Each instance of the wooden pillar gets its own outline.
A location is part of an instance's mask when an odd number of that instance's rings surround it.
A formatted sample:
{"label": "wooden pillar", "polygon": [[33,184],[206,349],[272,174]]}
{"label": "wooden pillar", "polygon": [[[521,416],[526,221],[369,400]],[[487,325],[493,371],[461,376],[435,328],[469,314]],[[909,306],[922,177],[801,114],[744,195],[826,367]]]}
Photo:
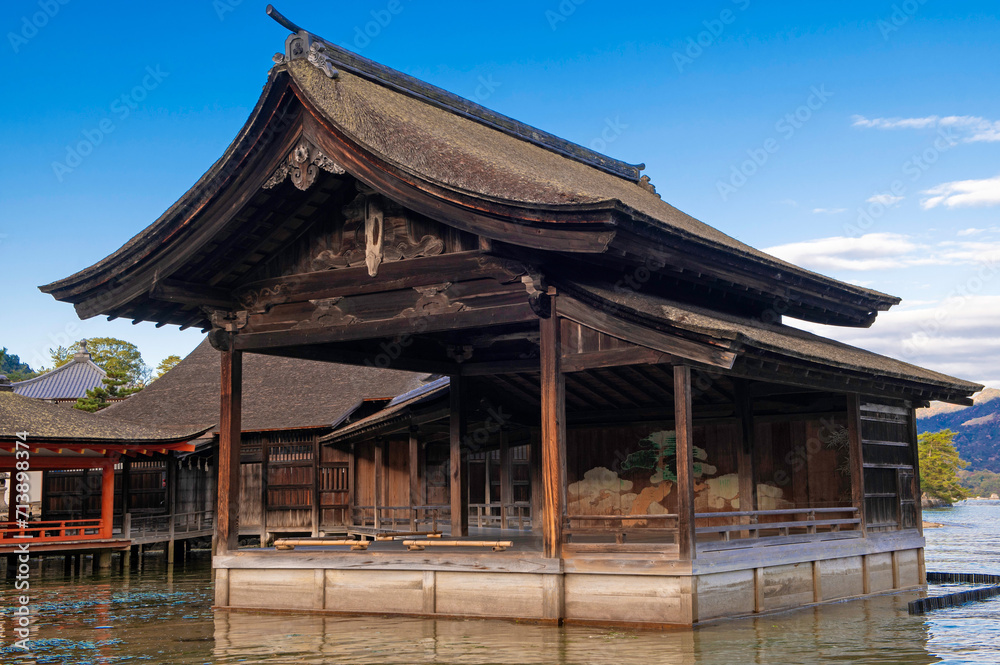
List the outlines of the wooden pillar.
{"label": "wooden pillar", "polygon": [[110,539],[113,533],[114,501],[115,459],[107,459],[102,466],[101,495],[101,523],[100,534],[102,539]]}
{"label": "wooden pillar", "polygon": [[678,542],[680,559],[686,561],[696,559],[696,536],[694,506],[692,413],[691,370],[688,366],[679,365],[674,367],[674,399],[676,442],[676,454],[678,502]]}
{"label": "wooden pillar", "polygon": [[560,366],[560,328],[556,310],[556,296],[551,296],[552,307],[551,316],[540,320],[541,374],[541,455],[543,497],[542,528],[544,557],[553,558],[561,556],[564,503],[565,475],[565,379]]}
{"label": "wooden pillar", "polygon": [[216,555],[238,549],[240,489],[240,461],[242,382],[242,352],[231,348],[233,343],[230,339],[230,350],[221,352],[221,396],[217,511],[216,528]]}
{"label": "wooden pillar", "polygon": [[499,465],[500,485],[500,504],[501,528],[504,529],[508,528],[508,521],[507,506],[513,502],[513,497],[511,477],[511,466],[509,446],[509,429],[503,426],[500,431]]}
{"label": "wooden pillar", "polygon": [[[916,527],[921,535],[923,535],[922,502],[921,499],[919,457],[918,446],[917,442],[918,438],[915,408],[911,406],[908,410],[908,419],[909,435],[913,465],[913,469],[912,490],[915,501]],[[926,583],[925,579],[921,578],[920,584]],[[920,555],[922,561],[923,553],[921,550]]]}
{"label": "wooden pillar", "polygon": [[313,444],[312,495],[311,493],[312,515],[312,537],[318,537],[320,533],[322,512],[320,504],[320,468],[321,448],[318,435],[314,435]]}
{"label": "wooden pillar", "polygon": [[857,393],[847,394],[847,411],[849,442],[849,459],[852,495],[852,504],[857,510],[857,517],[861,520],[859,528],[863,537],[867,537],[867,518],[865,508],[864,474],[860,408],[860,397]]}
{"label": "wooden pillar", "polygon": [[462,472],[462,441],[466,429],[465,416],[462,403],[462,381],[460,376],[454,375],[450,377],[450,458],[449,462],[450,480],[451,537],[467,536],[469,524],[468,491],[468,483]]}
{"label": "wooden pillar", "polygon": [[347,513],[345,521],[348,525],[354,525],[354,515],[353,511],[356,504],[355,489],[356,459],[354,443],[350,443],[348,447],[347,486]]}
{"label": "wooden pillar", "polygon": [[[736,378],[734,382],[734,392],[735,412],[740,433],[737,464],[738,472],[740,511],[756,511],[758,507],[755,466],[754,461],[755,435],[755,425],[752,400],[747,380]],[[741,532],[741,537],[756,537],[756,531]],[[743,518],[743,523],[750,523],[752,518]]]}
{"label": "wooden pillar", "polygon": [[533,533],[540,535],[542,531],[541,517],[543,508],[543,498],[542,472],[541,434],[540,429],[532,428],[530,432],[529,455],[529,465],[531,529]]}
{"label": "wooden pillar", "polygon": [[260,546],[265,548],[268,540],[267,527],[268,497],[269,464],[270,446],[270,435],[263,434],[261,444],[261,480],[260,485],[261,489],[260,496]]}
{"label": "wooden pillar", "polygon": [[373,493],[374,515],[374,527],[378,530],[381,526],[381,513],[380,508],[383,503],[383,497],[384,449],[385,443],[381,438],[377,438],[374,443],[374,489]]}
{"label": "wooden pillar", "polygon": [[131,459],[126,457],[122,461],[121,486],[121,511],[124,519],[124,515],[130,511],[131,485],[131,471],[132,463]]}
{"label": "wooden pillar", "polygon": [[417,513],[414,507],[422,505],[420,487],[419,442],[416,428],[411,427],[409,433],[408,454],[409,487],[410,531],[416,531],[417,525]]}

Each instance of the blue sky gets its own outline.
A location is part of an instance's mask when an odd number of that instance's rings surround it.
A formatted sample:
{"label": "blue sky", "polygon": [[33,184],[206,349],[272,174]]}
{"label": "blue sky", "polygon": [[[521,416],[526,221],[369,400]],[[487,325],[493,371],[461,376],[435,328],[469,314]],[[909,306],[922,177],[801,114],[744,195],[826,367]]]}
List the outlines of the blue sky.
{"label": "blue sky", "polygon": [[[485,3],[369,0],[346,3],[312,3],[290,0],[277,5],[291,20],[343,46],[521,120],[626,161],[643,162],[664,200],[748,243],[826,274],[903,297],[904,302],[867,330],[809,329],[958,376],[1000,386],[1000,74],[1000,29],[995,3],[927,0],[770,4],[754,0],[630,4],[592,0]],[[0,110],[0,254],[3,258],[0,343],[36,367],[47,360],[47,348],[82,337],[115,336],[136,342],[150,365],[172,353],[185,354],[201,340],[197,332],[100,319],[79,321],[71,307],[37,291],[36,286],[69,275],[109,254],[163,213],[221,154],[251,111],[287,32],[264,15],[264,3],[230,0],[171,3],[88,3],[81,0],[11,1],[2,7],[0,57],[6,92]],[[82,142],[94,148],[84,156],[72,152]]]}

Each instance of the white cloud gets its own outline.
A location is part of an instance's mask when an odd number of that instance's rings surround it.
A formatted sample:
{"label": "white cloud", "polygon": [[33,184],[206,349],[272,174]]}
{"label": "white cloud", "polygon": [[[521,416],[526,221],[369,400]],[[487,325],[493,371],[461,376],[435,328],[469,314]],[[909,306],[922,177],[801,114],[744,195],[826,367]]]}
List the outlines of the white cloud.
{"label": "white cloud", "polygon": [[961,140],[966,143],[985,142],[995,142],[1000,141],[1000,121],[995,121],[977,116],[932,116],[913,118],[874,118],[870,119],[860,115],[854,115],[852,119],[852,127],[871,128],[883,130],[908,129],[927,129],[931,128],[946,129],[961,134]]}
{"label": "white cloud", "polygon": [[906,198],[902,196],[897,196],[890,194],[878,194],[868,198],[865,202],[876,203],[889,207],[894,206]]}
{"label": "white cloud", "polygon": [[927,198],[921,200],[921,206],[925,209],[930,209],[942,205],[949,208],[1000,205],[1000,176],[988,179],[955,181],[942,184],[921,193],[928,195]]}
{"label": "white cloud", "polygon": [[1000,300],[1000,296],[972,294],[952,297],[911,309],[894,309],[879,314],[871,329],[841,328],[786,320],[801,328],[885,355],[968,380],[985,383],[1000,375]]}
{"label": "white cloud", "polygon": [[918,247],[908,236],[891,233],[874,233],[856,237],[831,237],[771,247],[765,251],[794,264],[816,270],[874,270],[901,267],[905,264],[903,260],[906,256],[913,254]]}
{"label": "white cloud", "polygon": [[793,199],[788,198],[778,201],[779,204],[794,207],[798,207],[798,202]]}
{"label": "white cloud", "polygon": [[838,214],[846,212],[848,210],[845,208],[814,208],[812,212],[816,214]]}
{"label": "white cloud", "polygon": [[964,229],[957,232],[957,236],[962,237],[982,234],[987,230],[982,229],[971,227],[973,228]]}
{"label": "white cloud", "polygon": [[922,266],[972,265],[993,264],[1000,261],[1000,241],[957,241],[953,240],[927,244],[918,243],[911,236],[892,233],[873,233],[855,237],[837,236],[775,246],[765,249],[769,253],[797,265],[822,272],[859,271],[883,270]]}

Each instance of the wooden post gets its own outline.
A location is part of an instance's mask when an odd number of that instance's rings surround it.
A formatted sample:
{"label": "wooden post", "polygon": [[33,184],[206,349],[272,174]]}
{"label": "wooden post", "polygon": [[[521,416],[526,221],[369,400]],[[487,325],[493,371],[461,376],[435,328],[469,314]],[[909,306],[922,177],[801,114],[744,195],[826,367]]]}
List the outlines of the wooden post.
{"label": "wooden post", "polygon": [[419,452],[419,442],[416,428],[411,427],[409,434],[408,460],[409,482],[410,531],[416,531],[417,527],[417,514],[415,506],[421,505],[420,495]]}
{"label": "wooden post", "polygon": [[[754,467],[755,425],[753,410],[752,398],[750,394],[747,380],[736,378],[734,382],[734,392],[735,412],[740,434],[737,463],[739,488],[739,511],[754,511],[758,509],[755,465]],[[757,531],[740,532],[741,537],[753,537]],[[751,524],[751,517],[742,518],[742,523]]]}
{"label": "wooden post", "polygon": [[318,537],[320,533],[322,512],[320,504],[320,469],[321,447],[319,441],[319,436],[318,434],[313,437],[313,449],[312,492],[311,496],[312,510],[312,537]]}
{"label": "wooden post", "polygon": [[355,470],[356,465],[355,444],[351,442],[348,447],[347,488],[348,499],[347,500],[347,511],[346,522],[349,526],[354,524],[354,515],[353,511],[356,504],[355,491]]}
{"label": "wooden post", "polygon": [[114,500],[115,459],[109,459],[104,462],[102,470],[101,493],[101,522],[100,535],[102,539],[111,539],[113,532]]}
{"label": "wooden post", "polygon": [[[919,457],[917,441],[918,437],[917,429],[915,408],[911,406],[908,410],[908,417],[909,435],[913,465],[913,469],[912,490],[915,501],[916,526],[920,534],[923,535],[922,503],[921,499]],[[925,579],[921,578],[920,584],[926,583]],[[920,556],[922,562],[923,552],[921,549]]]}
{"label": "wooden post", "polygon": [[169,529],[169,539],[166,546],[166,559],[168,565],[172,565],[175,561],[175,537],[177,506],[177,475],[176,459],[172,456],[168,456],[165,462],[166,466],[167,494]]}
{"label": "wooden post", "polygon": [[242,352],[231,349],[234,341],[230,339],[230,349],[221,353],[221,397],[217,512],[216,527],[216,555],[238,549],[240,488],[240,461],[242,382]]}
{"label": "wooden post", "polygon": [[374,528],[378,530],[381,526],[381,516],[380,507],[382,504],[382,496],[384,465],[384,443],[381,438],[377,438],[374,443],[373,447],[374,453],[374,489],[373,493],[374,515]]}
{"label": "wooden post", "polygon": [[857,516],[860,520],[859,528],[863,537],[867,537],[867,517],[865,509],[865,499],[863,454],[860,409],[860,397],[857,393],[847,394],[847,411],[849,442],[849,459],[852,494],[852,504],[857,510]]}
{"label": "wooden post", "polygon": [[460,376],[454,375],[450,377],[450,458],[449,462],[450,480],[451,535],[454,538],[468,535],[469,520],[468,497],[468,483],[462,472],[462,440],[466,430],[465,415],[462,405],[462,382]]}
{"label": "wooden post", "polygon": [[541,443],[543,500],[542,527],[544,557],[555,558],[561,555],[564,504],[563,498],[565,483],[565,379],[560,367],[560,326],[556,311],[556,297],[551,295],[551,316],[540,321],[541,373]]}
{"label": "wooden post", "polygon": [[121,510],[123,517],[130,511],[131,483],[131,471],[132,463],[131,459],[126,457],[122,462],[121,485]]}
{"label": "wooden post", "polygon": [[501,528],[504,529],[508,528],[508,521],[507,506],[513,502],[513,496],[511,480],[511,467],[509,447],[509,431],[507,427],[502,427],[500,433],[499,463],[500,469],[500,508]]}
{"label": "wooden post", "polygon": [[678,542],[680,559],[686,561],[696,559],[696,535],[694,509],[693,456],[691,370],[689,366],[677,365],[674,369],[674,401],[676,436],[676,453],[678,501]]}
{"label": "wooden post", "polygon": [[261,547],[266,547],[267,539],[268,486],[269,472],[270,436],[263,433],[261,444],[261,481],[260,485],[261,489],[260,498],[260,534],[259,538]]}

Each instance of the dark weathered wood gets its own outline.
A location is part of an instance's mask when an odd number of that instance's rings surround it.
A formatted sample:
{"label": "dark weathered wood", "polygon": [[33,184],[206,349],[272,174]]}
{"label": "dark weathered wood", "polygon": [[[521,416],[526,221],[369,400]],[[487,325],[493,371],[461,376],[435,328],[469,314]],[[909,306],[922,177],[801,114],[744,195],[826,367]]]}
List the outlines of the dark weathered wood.
{"label": "dark weathered wood", "polygon": [[450,379],[450,409],[449,424],[450,448],[449,469],[450,479],[449,490],[451,513],[451,537],[467,536],[469,523],[468,494],[468,484],[463,475],[463,454],[462,447],[466,426],[462,395],[462,378],[453,375]]}
{"label": "dark weathered wood", "polygon": [[[411,425],[409,434],[408,449],[409,493],[409,506],[412,507],[424,504],[421,488],[420,473],[421,466],[420,461],[420,445],[416,428]],[[411,511],[411,530],[416,532],[416,511]]]}
{"label": "dark weathered wood", "polygon": [[[917,444],[918,435],[917,430],[917,420],[915,408],[911,406],[908,409],[908,424],[911,452],[913,463],[913,467],[912,490],[915,501],[916,521],[917,528],[921,535],[923,535],[922,502],[922,494],[920,486],[920,478],[919,455]],[[921,583],[925,583],[925,580],[921,579]]]}
{"label": "dark weathered wood", "polygon": [[362,322],[338,326],[318,327],[304,330],[296,329],[255,333],[244,333],[237,335],[234,342],[237,348],[243,350],[263,349],[269,347],[293,347],[299,345],[317,344],[366,339],[374,339],[416,335],[425,333],[479,328],[516,323],[526,323],[538,319],[526,302],[522,305],[472,309],[455,313],[424,316],[402,317]]}
{"label": "dark weathered wood", "polygon": [[863,463],[863,453],[861,427],[860,396],[856,393],[851,393],[846,396],[849,440],[849,462],[850,468],[852,505],[857,508],[861,523],[859,527],[863,535],[867,538],[867,518],[865,506],[864,470]]}
{"label": "dark weathered wood", "polygon": [[542,520],[543,549],[545,557],[557,557],[561,555],[565,483],[565,378],[560,369],[561,352],[559,322],[555,307],[557,298],[553,296],[551,317],[540,319],[541,375],[540,379],[541,397],[541,466],[543,495]]}
{"label": "dark weathered wood", "polygon": [[225,309],[231,309],[236,301],[231,292],[221,288],[183,282],[176,280],[162,280],[154,284],[150,291],[150,297],[155,300],[198,306],[207,306]]}
{"label": "dark weathered wood", "polygon": [[270,436],[264,433],[261,444],[261,477],[260,504],[261,508],[260,527],[260,542],[262,547],[266,545],[267,539],[267,530],[269,503],[268,497],[269,483]]}
{"label": "dark weathered wood", "polygon": [[757,491],[754,461],[755,423],[752,398],[747,380],[741,379],[734,379],[735,394],[734,399],[736,419],[739,425],[739,436],[740,444],[737,454],[740,507],[740,511],[757,511]]}
{"label": "dark weathered wood", "polygon": [[312,475],[311,500],[311,511],[312,533],[313,537],[318,537],[320,532],[321,527],[322,515],[320,485],[321,463],[321,448],[318,434],[313,434],[313,441]]}
{"label": "dark weathered wood", "polygon": [[507,506],[513,502],[513,489],[511,471],[510,448],[509,444],[510,434],[508,427],[502,427],[500,431],[499,456],[499,462],[501,518],[501,528],[506,529],[508,526]]}
{"label": "dark weathered wood", "polygon": [[673,362],[677,357],[660,351],[641,347],[636,348],[616,349],[584,353],[564,354],[561,360],[563,373],[569,373],[595,369],[641,364],[656,364]]}
{"label": "dark weathered wood", "polygon": [[381,529],[381,507],[385,505],[384,496],[384,481],[385,469],[384,462],[386,442],[382,438],[377,438],[374,443],[374,468],[373,472],[374,488],[373,498],[374,510],[374,529]]}
{"label": "dark weathered wood", "polygon": [[562,295],[561,310],[563,316],[576,322],[617,338],[679,357],[712,366],[728,369],[732,367],[736,357],[736,353],[725,348],[697,342],[668,334],[629,322]]}
{"label": "dark weathered wood", "polygon": [[691,370],[689,366],[679,365],[674,367],[674,395],[678,505],[678,542],[681,561],[693,560],[696,556],[696,540],[694,511],[693,454],[693,425],[691,395]]}
{"label": "dark weathered wood", "polygon": [[216,525],[216,555],[238,549],[240,494],[240,451],[242,395],[242,352],[231,350],[222,353],[220,385],[221,399],[219,439],[218,495]]}

